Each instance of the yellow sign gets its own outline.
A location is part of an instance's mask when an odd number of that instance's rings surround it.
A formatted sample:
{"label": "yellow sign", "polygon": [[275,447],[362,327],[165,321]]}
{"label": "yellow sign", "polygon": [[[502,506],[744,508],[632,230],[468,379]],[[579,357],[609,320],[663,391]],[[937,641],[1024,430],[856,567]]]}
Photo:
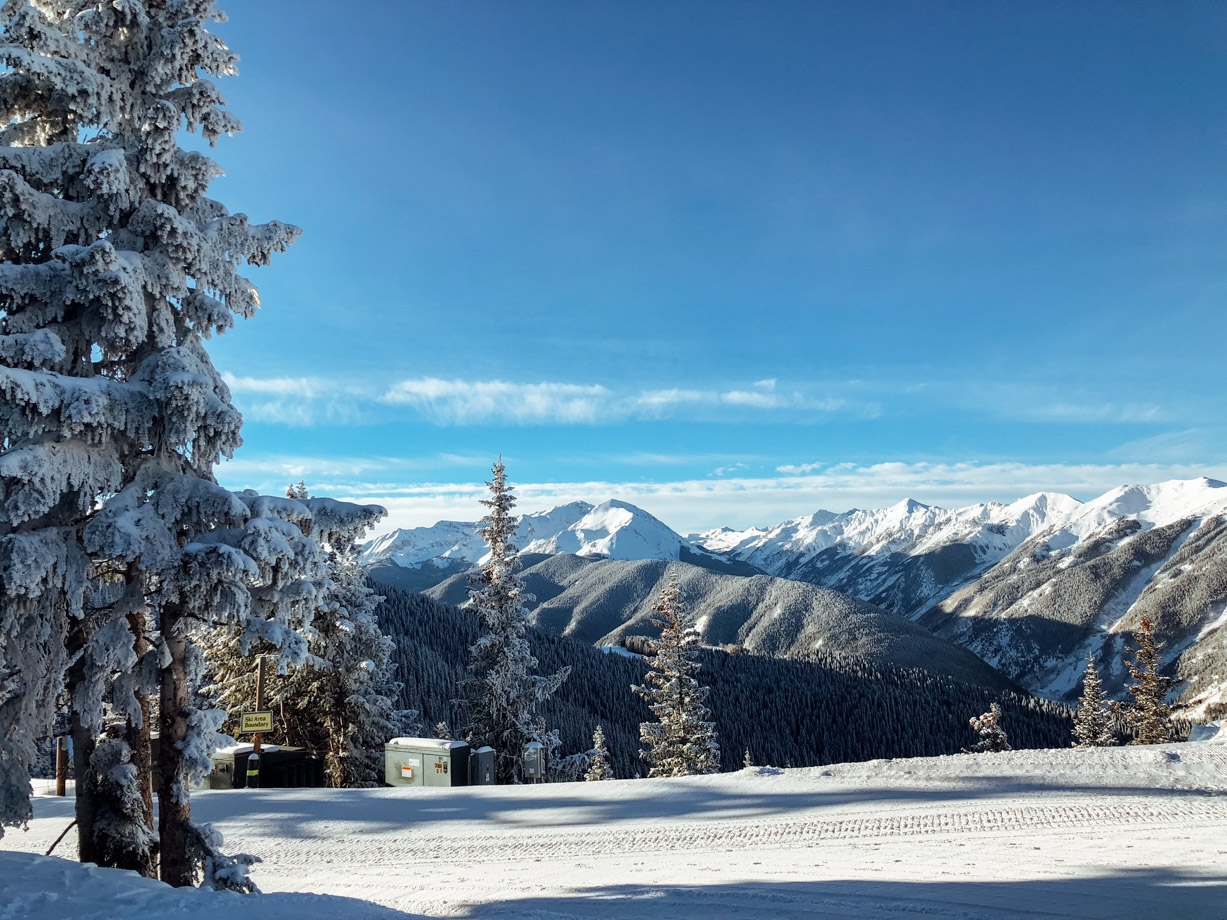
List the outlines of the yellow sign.
{"label": "yellow sign", "polygon": [[243,712],[241,716],[240,733],[264,733],[273,731],[273,711],[255,711],[253,712]]}

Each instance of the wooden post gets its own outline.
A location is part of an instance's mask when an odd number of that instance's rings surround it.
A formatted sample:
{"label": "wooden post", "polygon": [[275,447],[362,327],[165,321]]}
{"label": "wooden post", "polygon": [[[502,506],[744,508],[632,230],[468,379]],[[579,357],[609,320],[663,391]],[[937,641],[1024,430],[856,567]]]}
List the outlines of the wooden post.
{"label": "wooden post", "polygon": [[56,797],[66,797],[66,783],[68,767],[68,760],[66,740],[65,736],[60,735],[56,737]]}
{"label": "wooden post", "polygon": [[[260,782],[260,766],[262,746],[262,733],[256,732],[253,738],[253,750],[247,761],[247,788],[259,788]],[[264,711],[267,656],[260,655],[257,660],[256,702],[255,707],[256,711]]]}

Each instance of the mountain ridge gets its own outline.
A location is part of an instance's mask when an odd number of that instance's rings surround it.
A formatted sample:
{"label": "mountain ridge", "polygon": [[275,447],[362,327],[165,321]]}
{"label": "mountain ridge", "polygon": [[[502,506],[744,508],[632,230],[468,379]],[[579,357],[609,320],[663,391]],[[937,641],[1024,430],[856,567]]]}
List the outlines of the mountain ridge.
{"label": "mountain ridge", "polygon": [[[938,636],[968,649],[1032,692],[1068,701],[1076,697],[1087,653],[1098,656],[1109,691],[1120,697],[1125,681],[1120,661],[1127,634],[1148,616],[1166,645],[1164,662],[1167,673],[1181,682],[1180,708],[1196,718],[1227,710],[1227,483],[1205,477],[1156,483],[1121,485],[1085,502],[1059,492],[1036,492],[1009,503],[988,502],[947,510],[908,498],[881,510],[818,511],[768,527],[718,528],[684,538],[625,501],[596,506],[580,502],[530,516],[525,559],[573,547],[585,559],[608,558],[608,551],[671,562],[695,562],[708,569],[749,576],[766,575],[829,589],[922,624]],[[474,565],[475,527],[448,543],[456,522],[444,522],[434,543],[403,559],[427,557],[418,568],[385,562],[376,578],[414,590],[426,590]],[[586,524],[575,526],[599,507],[603,510]]]}

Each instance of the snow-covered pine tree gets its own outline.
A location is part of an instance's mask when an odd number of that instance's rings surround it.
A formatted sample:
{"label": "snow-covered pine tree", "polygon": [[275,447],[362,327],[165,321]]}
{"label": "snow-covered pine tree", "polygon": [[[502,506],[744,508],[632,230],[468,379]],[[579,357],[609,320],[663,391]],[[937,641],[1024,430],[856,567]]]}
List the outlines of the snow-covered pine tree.
{"label": "snow-covered pine tree", "polygon": [[[392,737],[417,730],[417,712],[397,710],[394,700],[401,687],[393,678],[392,643],[380,631],[373,612],[383,599],[370,589],[357,559],[356,541],[372,523],[361,518],[354,521],[354,527],[332,536],[329,558],[329,581],[315,601],[311,625],[301,628],[307,643],[306,662],[270,679],[265,703],[277,712],[276,727],[268,741],[304,747],[325,755],[329,784],[335,786],[377,785],[383,774],[383,744]],[[255,708],[256,656],[274,649],[263,640],[243,652],[241,631],[222,629],[215,632],[206,650],[206,667],[211,682],[206,694],[231,715],[224,727],[234,732],[240,711]],[[287,488],[287,497],[311,503],[304,483]]]}
{"label": "snow-covered pine tree", "polygon": [[1136,648],[1125,648],[1125,653],[1133,655],[1133,661],[1126,660],[1125,665],[1132,679],[1128,691],[1134,702],[1120,706],[1134,735],[1130,744],[1160,744],[1172,739],[1171,709],[1166,702],[1167,694],[1176,681],[1161,674],[1161,651],[1166,644],[1155,640],[1154,625],[1148,618],[1143,618],[1133,636]]}
{"label": "snow-covered pine tree", "polygon": [[452,730],[448,722],[444,720],[436,723],[434,730],[434,737],[439,740],[453,740]]}
{"label": "snow-covered pine tree", "polygon": [[493,465],[490,498],[481,500],[488,510],[481,522],[481,533],[490,551],[478,573],[470,578],[465,608],[477,617],[483,633],[470,650],[469,676],[462,685],[463,699],[459,702],[467,723],[466,737],[473,748],[489,745],[496,751],[496,781],[503,784],[522,781],[522,750],[529,741],[538,741],[551,751],[560,745],[556,732],[548,731],[538,714],[540,707],[557,689],[570,672],[568,667],[548,677],[534,673],[538,663],[531,653],[526,636],[529,615],[523,583],[516,573],[519,563],[513,541],[518,521],[512,513],[516,501],[501,458]]}
{"label": "snow-covered pine tree", "polygon": [[646,700],[659,721],[640,725],[641,742],[647,746],[639,754],[650,765],[649,778],[715,773],[719,770],[720,754],[715,726],[705,705],[709,689],[701,686],[695,677],[700,667],[694,655],[699,636],[685,615],[675,574],[671,571],[668,585],[663,589],[653,610],[653,624],[661,629],[661,637],[647,642],[649,667],[644,686],[632,686],[633,691]]}
{"label": "snow-covered pine tree", "polygon": [[[254,492],[228,493],[211,484],[216,496],[227,495],[239,520],[231,525],[203,529],[184,544],[160,578],[161,587],[153,599],[167,656],[160,672],[159,835],[162,879],[173,884],[190,884],[199,872],[208,885],[230,884],[250,890],[243,874],[245,866],[215,852],[219,838],[211,829],[191,824],[188,786],[212,770],[210,755],[226,713],[206,707],[197,693],[204,683],[204,645],[218,626],[238,634],[242,653],[261,644],[275,651],[278,673],[305,662],[309,656],[307,636],[320,601],[332,588],[328,548],[343,540],[345,534],[370,525],[385,512],[376,506],[358,506],[326,499],[297,500],[258,495]],[[177,518],[152,517],[132,544],[114,548],[151,557],[182,540],[174,528],[201,523],[191,512]],[[110,502],[99,516],[105,521],[113,510]],[[154,490],[151,499],[174,498]],[[141,495],[127,494],[139,506]],[[198,507],[189,502],[181,511]]]}
{"label": "snow-covered pine tree", "polygon": [[[194,706],[193,691],[200,667],[199,633],[204,624],[239,623],[295,660],[307,645],[291,624],[325,577],[316,538],[338,517],[356,513],[226,492],[214,481],[213,466],[239,446],[240,417],[202,342],[257,310],[258,292],[238,271],[243,264],[264,265],[298,235],[295,228],[275,222],[255,227],[204,194],[221,169],[210,158],[177,147],[178,130],[198,131],[211,143],[239,128],[208,76],[234,73],[235,56],[206,27],[220,17],[210,0],[44,0],[0,7],[0,102],[5,110],[0,145],[0,490],[0,575],[5,604],[0,620],[0,736],[3,740],[0,822],[13,823],[28,814],[27,745],[52,712],[47,691],[68,670],[76,766],[80,856],[95,862],[115,852],[148,865],[148,695],[159,694],[161,788],[158,830],[162,878],[188,885],[199,870],[207,883],[246,889],[245,861],[216,854],[217,835],[190,822],[187,782],[212,767],[207,755],[218,716]],[[106,714],[125,720],[95,747]]]}
{"label": "snow-covered pine tree", "polygon": [[981,740],[967,750],[972,753],[978,753],[989,752],[994,753],[1010,751],[1011,747],[1008,741],[1006,734],[1000,725],[1002,713],[998,703],[991,703],[990,711],[969,720],[970,727],[979,734]]}
{"label": "snow-covered pine tree", "polygon": [[609,780],[614,778],[608,760],[608,751],[606,747],[606,740],[602,726],[598,725],[593,734],[590,766],[584,778],[588,782]]}
{"label": "snow-covered pine tree", "polygon": [[1112,746],[1116,744],[1115,734],[1112,727],[1112,714],[1109,708],[1095,664],[1093,653],[1089,653],[1084,674],[1083,690],[1074,718],[1073,734],[1077,747],[1089,747]]}
{"label": "snow-covered pine tree", "polygon": [[[145,566],[114,561],[83,533],[101,496],[114,495],[154,472],[210,480],[212,465],[238,445],[239,416],[200,341],[256,310],[255,288],[236,272],[241,263],[263,264],[298,233],[286,224],[254,226],[203,195],[220,169],[210,158],[178,149],[174,135],[183,127],[213,142],[239,128],[208,76],[234,73],[235,56],[206,29],[214,14],[211,0],[176,2],[44,0],[0,8],[0,109],[0,419],[0,574],[5,613],[0,618],[0,745],[0,823],[19,821],[28,813],[28,744],[53,712],[49,696],[69,667],[81,858],[149,871],[149,794],[126,784],[147,776],[148,697],[159,650],[151,647],[144,595],[154,589]],[[98,764],[92,763],[105,705],[128,722],[122,731],[112,725]]]}

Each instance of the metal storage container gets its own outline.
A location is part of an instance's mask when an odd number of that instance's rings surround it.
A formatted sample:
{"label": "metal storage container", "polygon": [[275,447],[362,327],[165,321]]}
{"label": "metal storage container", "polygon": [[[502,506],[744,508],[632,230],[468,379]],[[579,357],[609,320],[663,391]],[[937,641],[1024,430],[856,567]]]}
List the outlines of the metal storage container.
{"label": "metal storage container", "polygon": [[472,751],[469,756],[469,785],[491,785],[495,783],[495,752],[493,748],[488,746],[484,746]]}
{"label": "metal storage container", "polygon": [[416,738],[396,738],[385,744],[385,783],[392,786],[410,785],[417,786],[467,786],[469,779],[469,746],[466,742]]}
{"label": "metal storage container", "polygon": [[544,778],[545,768],[545,759],[544,746],[539,742],[532,741],[526,744],[523,749],[522,758],[523,778],[529,782],[540,782]]}
{"label": "metal storage container", "polygon": [[[306,753],[303,748],[287,746],[264,745],[260,761],[260,788],[306,786],[322,786],[324,782],[322,762]],[[249,742],[218,750],[213,756],[214,769],[205,782],[209,789],[247,788],[247,762],[253,748]]]}

